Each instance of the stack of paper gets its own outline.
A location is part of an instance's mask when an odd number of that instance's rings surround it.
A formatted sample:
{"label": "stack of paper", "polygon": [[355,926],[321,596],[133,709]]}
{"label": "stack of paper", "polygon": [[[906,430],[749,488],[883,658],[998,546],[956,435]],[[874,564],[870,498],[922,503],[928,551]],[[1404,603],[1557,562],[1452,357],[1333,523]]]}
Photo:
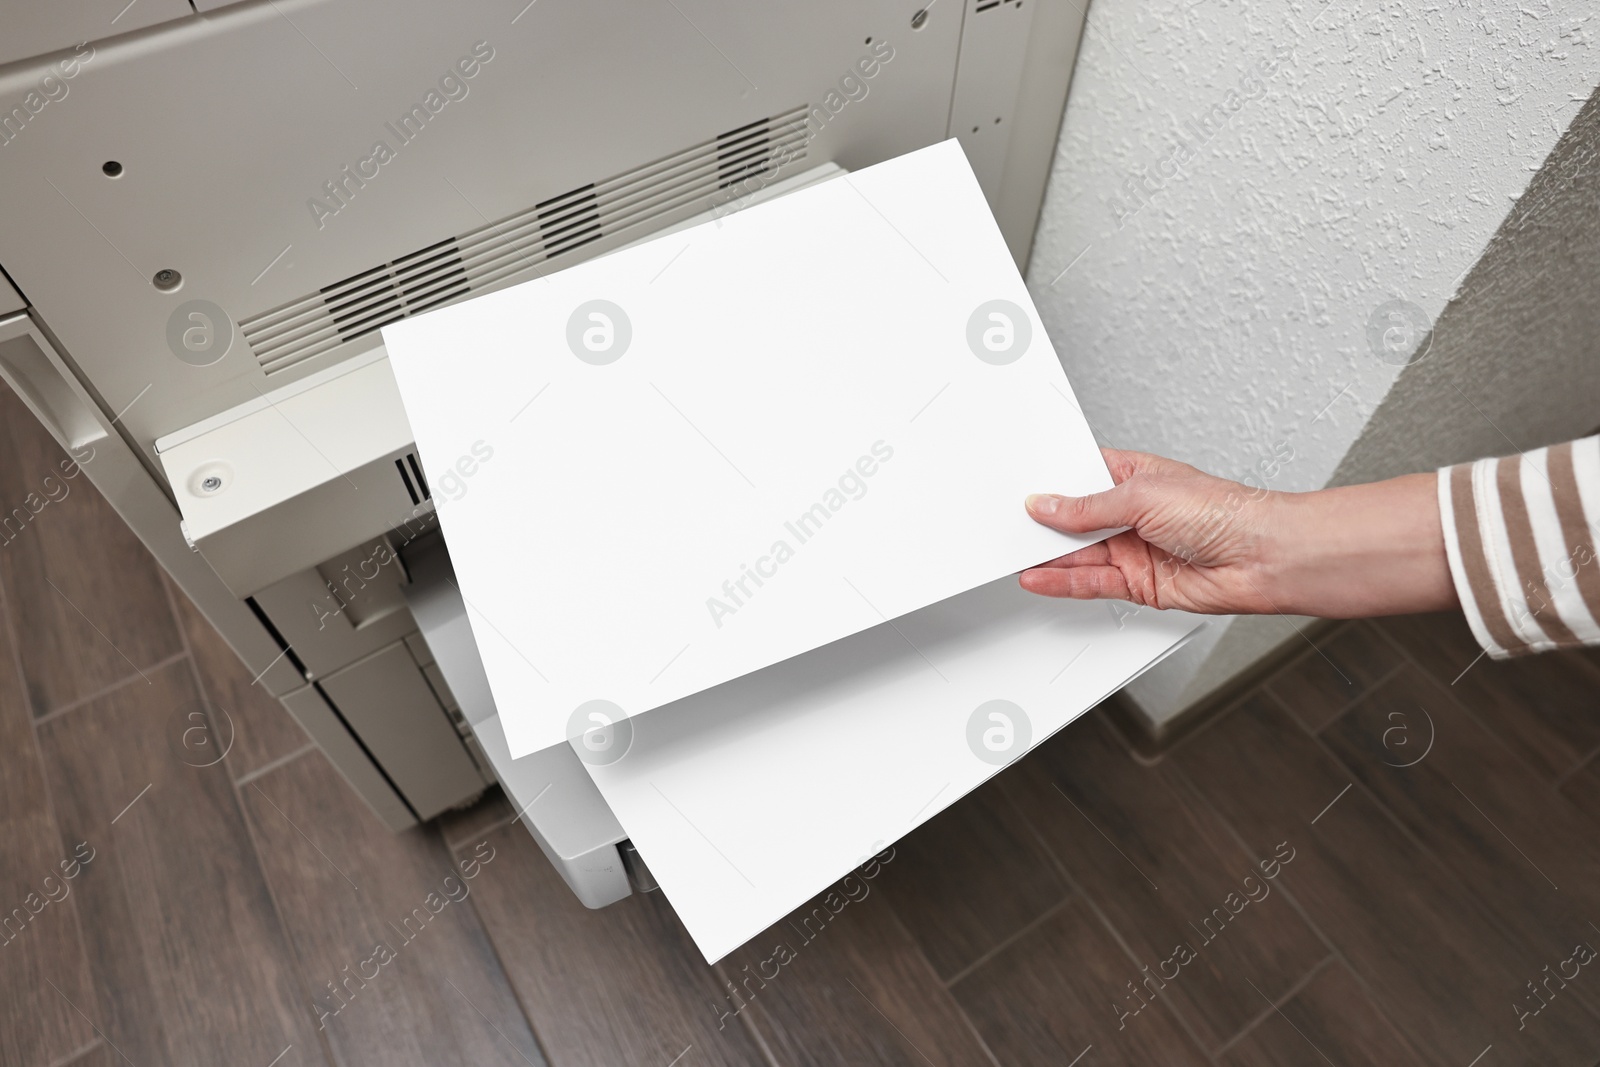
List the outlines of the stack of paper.
{"label": "stack of paper", "polygon": [[1016,758],[1171,649],[1193,624],[1149,610],[1121,622],[1101,605],[1050,602],[1021,593],[1010,574],[1090,542],[1039,527],[1021,508],[1027,492],[1089,493],[1112,481],[960,147],[953,140],[519,286],[385,328],[384,332],[512,756],[571,742],[706,956],[716,959]]}

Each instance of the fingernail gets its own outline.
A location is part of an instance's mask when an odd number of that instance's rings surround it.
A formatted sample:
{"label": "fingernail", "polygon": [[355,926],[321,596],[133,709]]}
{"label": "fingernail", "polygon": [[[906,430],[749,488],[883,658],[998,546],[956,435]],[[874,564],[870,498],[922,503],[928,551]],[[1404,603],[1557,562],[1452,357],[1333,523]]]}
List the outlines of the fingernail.
{"label": "fingernail", "polygon": [[1034,514],[1047,517],[1053,515],[1061,505],[1063,499],[1060,495],[1048,494],[1032,494],[1027,497],[1025,503],[1028,510]]}

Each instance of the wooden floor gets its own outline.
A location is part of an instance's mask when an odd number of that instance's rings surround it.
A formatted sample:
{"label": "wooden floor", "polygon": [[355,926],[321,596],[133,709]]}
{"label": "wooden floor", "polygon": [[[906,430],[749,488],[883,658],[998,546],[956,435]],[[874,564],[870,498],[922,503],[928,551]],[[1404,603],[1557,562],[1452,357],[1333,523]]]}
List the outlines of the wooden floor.
{"label": "wooden floor", "polygon": [[[558,1065],[1167,1065],[1585,1065],[1600,1060],[1600,659],[1575,655],[1501,664],[1482,659],[1459,618],[1436,616],[1344,625],[1153,766],[1135,760],[1097,711],[904,840],[850,903],[783,922],[717,967],[704,964],[659,892],[592,913],[578,906],[498,796],[437,825],[394,836],[383,829],[211,632],[82,477],[45,484],[61,455],[10,395],[0,396],[0,503],[8,513],[33,493],[49,501],[0,554],[0,916],[0,1065]],[[240,724],[235,748],[216,766],[192,767],[194,713],[211,701]]]}

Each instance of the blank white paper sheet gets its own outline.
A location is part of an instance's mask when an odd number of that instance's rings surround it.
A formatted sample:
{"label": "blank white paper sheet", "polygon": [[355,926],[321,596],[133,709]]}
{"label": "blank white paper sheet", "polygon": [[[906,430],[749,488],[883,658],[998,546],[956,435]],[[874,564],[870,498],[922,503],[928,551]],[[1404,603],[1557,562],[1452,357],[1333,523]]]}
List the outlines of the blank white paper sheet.
{"label": "blank white paper sheet", "polygon": [[512,755],[522,755],[581,735],[598,719],[635,716],[855,634],[1092,542],[1039,527],[1022,510],[1027,492],[1093,493],[1112,483],[1053,349],[959,145],[951,140],[553,274],[383,328],[386,342]]}
{"label": "blank white paper sheet", "polygon": [[[587,769],[705,957],[712,962],[757,936],[866,860],[951,804],[1177,647],[1198,623],[1192,615],[1038,598],[1009,577],[628,721],[620,746]],[[770,956],[779,942],[798,952],[831,917],[825,906],[820,917],[803,912],[755,947]],[[859,874],[840,896],[876,891]],[[1036,816],[1081,819],[1064,798],[1059,811]]]}

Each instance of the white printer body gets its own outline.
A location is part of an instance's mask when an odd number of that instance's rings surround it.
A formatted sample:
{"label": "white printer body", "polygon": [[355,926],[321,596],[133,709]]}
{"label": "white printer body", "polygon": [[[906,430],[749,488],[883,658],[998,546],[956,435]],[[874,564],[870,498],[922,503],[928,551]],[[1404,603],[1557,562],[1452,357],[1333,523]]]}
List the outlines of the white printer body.
{"label": "white printer body", "polygon": [[575,5],[552,0],[466,0],[446,5],[403,0],[148,0],[39,5],[3,0],[0,28],[0,372],[242,658],[384,822],[397,830],[469,802],[497,780],[568,884],[592,908],[652,885],[615,819],[567,746],[510,760],[433,515],[435,500],[464,490],[474,458],[418,457],[381,343],[380,326],[951,137],[959,137],[1020,266],[1026,264],[1084,17],[1076,0],[823,0],[803,5],[691,0]]}

